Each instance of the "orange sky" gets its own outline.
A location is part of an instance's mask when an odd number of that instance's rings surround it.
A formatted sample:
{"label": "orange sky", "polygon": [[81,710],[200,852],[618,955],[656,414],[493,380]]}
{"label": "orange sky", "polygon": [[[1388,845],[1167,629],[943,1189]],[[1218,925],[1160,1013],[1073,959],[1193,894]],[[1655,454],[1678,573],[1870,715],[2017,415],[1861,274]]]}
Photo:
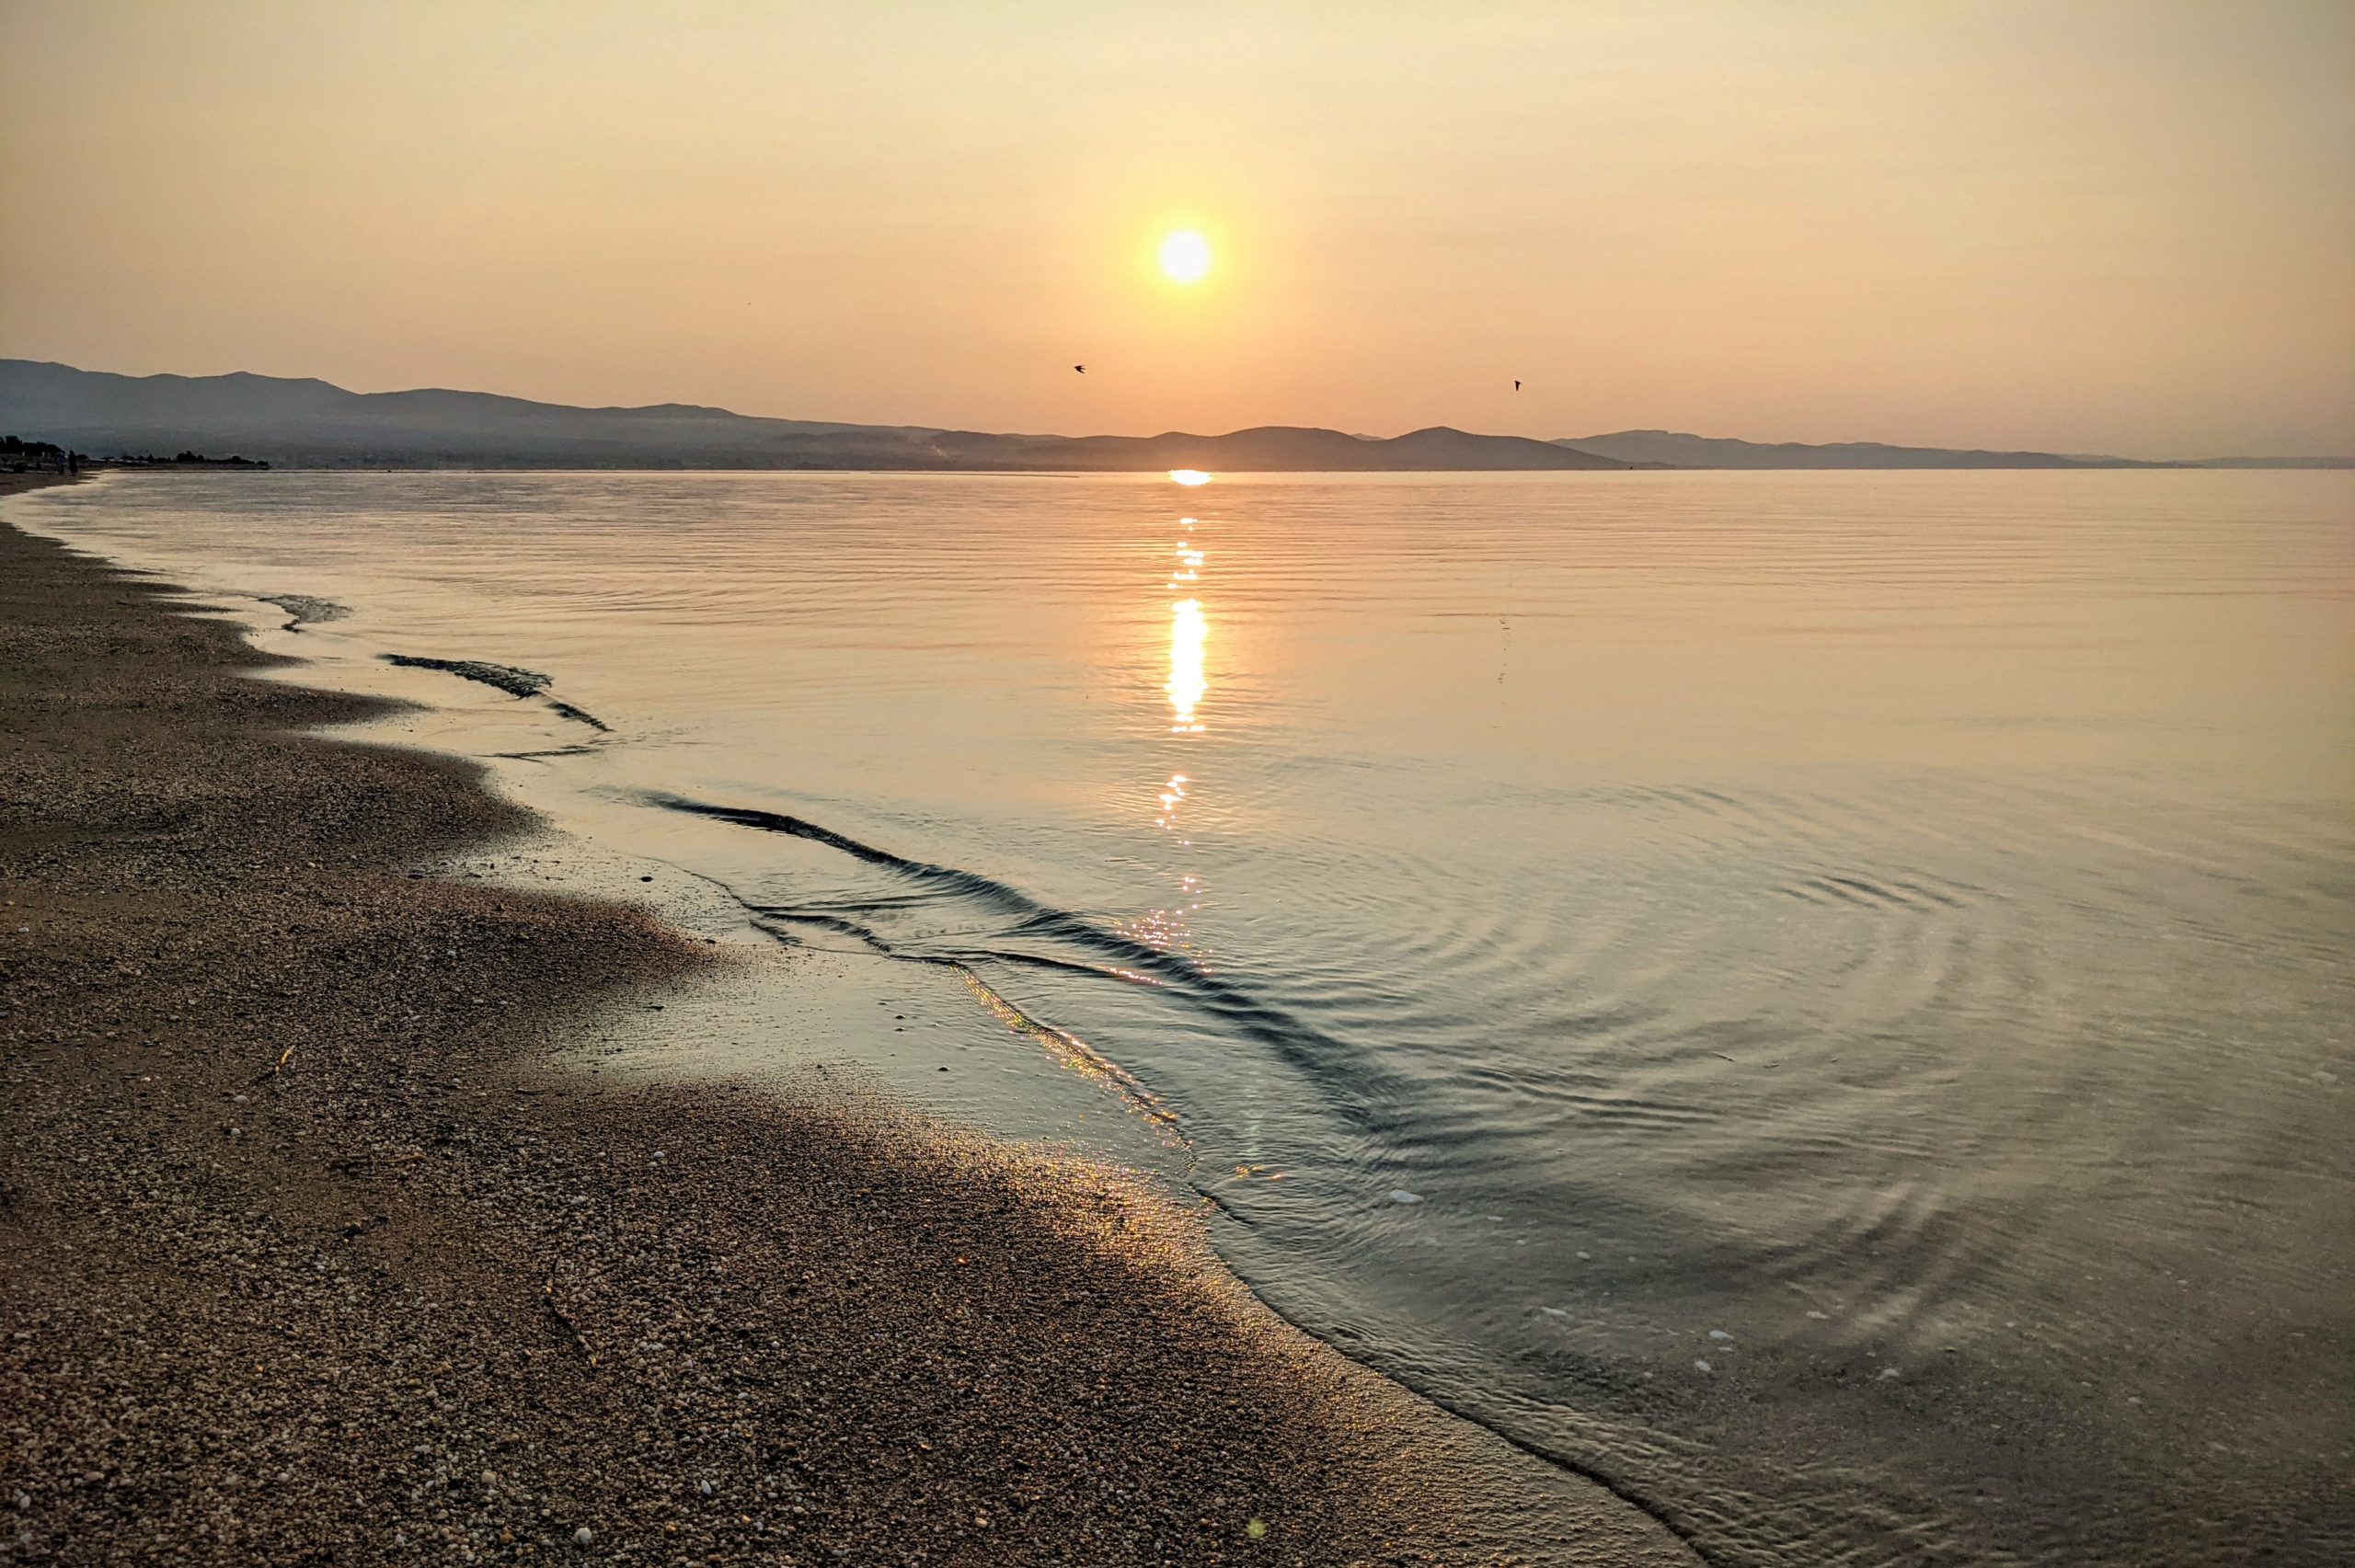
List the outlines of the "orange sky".
{"label": "orange sky", "polygon": [[[1120,5],[48,5],[12,0],[0,124],[0,353],[129,372],[312,373],[360,390],[451,384],[584,404],[689,401],[800,418],[1081,433],[1306,423],[1386,434],[1434,422],[1547,437],[1648,425],[1771,440],[1861,439],[2167,455],[2355,451],[2355,5],[2323,3],[1681,3]],[[1212,278],[1182,291],[1152,269],[1154,246],[1181,222],[1214,241]]]}

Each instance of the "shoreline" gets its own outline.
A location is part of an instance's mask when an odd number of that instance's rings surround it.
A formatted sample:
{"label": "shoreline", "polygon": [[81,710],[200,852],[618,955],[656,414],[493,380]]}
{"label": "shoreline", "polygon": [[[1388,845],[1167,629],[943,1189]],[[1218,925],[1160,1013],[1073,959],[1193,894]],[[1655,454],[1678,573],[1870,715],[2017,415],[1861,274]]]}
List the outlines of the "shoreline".
{"label": "shoreline", "polygon": [[717,1084],[602,1087],[553,1056],[592,1017],[611,1027],[718,960],[633,907],[439,878],[435,864],[491,849],[530,824],[469,762],[296,732],[384,714],[389,705],[246,677],[278,665],[181,593],[0,525],[1,1046],[9,1079],[0,1185],[0,1561],[408,1561],[412,1559],[960,1562],[1614,1562],[1692,1560],[1660,1525],[1586,1482],[1525,1458],[1280,1322],[1211,1260],[1193,1223],[1112,1173],[968,1139],[859,1094]]}

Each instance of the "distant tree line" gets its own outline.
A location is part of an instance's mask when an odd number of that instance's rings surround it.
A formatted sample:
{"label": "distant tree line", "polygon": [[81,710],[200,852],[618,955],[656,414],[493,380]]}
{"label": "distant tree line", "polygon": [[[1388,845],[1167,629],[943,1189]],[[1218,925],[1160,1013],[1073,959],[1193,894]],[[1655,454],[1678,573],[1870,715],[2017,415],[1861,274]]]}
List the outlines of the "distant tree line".
{"label": "distant tree line", "polygon": [[[87,455],[51,442],[26,440],[15,435],[0,436],[0,466],[12,473],[40,472],[77,473],[92,461]],[[121,454],[103,460],[109,464],[126,466],[198,466],[266,470],[271,465],[266,461],[251,460],[236,455],[215,459],[191,450],[183,450],[169,458],[151,454]]]}
{"label": "distant tree line", "polygon": [[83,455],[51,442],[25,440],[14,435],[0,437],[0,464],[5,464],[10,472],[48,471],[62,473],[75,473],[86,460]]}
{"label": "distant tree line", "polygon": [[107,461],[112,464],[126,466],[211,466],[263,469],[270,467],[267,461],[249,460],[236,454],[224,458],[213,458],[193,451],[183,450],[171,458],[165,458],[151,454],[121,454]]}

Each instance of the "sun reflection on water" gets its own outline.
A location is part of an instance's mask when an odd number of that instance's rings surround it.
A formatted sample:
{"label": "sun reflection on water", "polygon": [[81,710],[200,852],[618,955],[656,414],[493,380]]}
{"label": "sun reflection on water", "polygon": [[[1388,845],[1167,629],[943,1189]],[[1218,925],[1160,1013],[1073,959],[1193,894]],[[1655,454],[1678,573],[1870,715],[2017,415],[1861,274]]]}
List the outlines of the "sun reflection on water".
{"label": "sun reflection on water", "polygon": [[[1201,579],[1208,554],[1191,537],[1200,520],[1188,515],[1177,520],[1181,534],[1172,546],[1176,560],[1164,589],[1169,594],[1168,672],[1163,689],[1172,709],[1168,735],[1186,738],[1169,744],[1190,747],[1206,729],[1199,713],[1208,692],[1206,653],[1210,626],[1196,586]],[[1177,899],[1169,906],[1143,912],[1118,921],[1115,929],[1159,952],[1183,956],[1206,974],[1210,969],[1209,955],[1195,944],[1190,919],[1204,907],[1205,886],[1200,874],[1188,869],[1175,876]],[[1194,841],[1181,818],[1194,792],[1189,773],[1173,769],[1155,792],[1155,822],[1173,849],[1190,852]],[[1170,476],[1181,484],[1201,484],[1211,476],[1192,471],[1175,471]]]}
{"label": "sun reflection on water", "polygon": [[1172,733],[1200,734],[1204,727],[1195,719],[1196,709],[1207,692],[1204,661],[1207,624],[1199,601],[1193,599],[1178,600],[1171,608],[1170,651],[1170,676],[1165,687],[1175,714]]}
{"label": "sun reflection on water", "polygon": [[1178,807],[1185,800],[1187,779],[1183,773],[1174,774],[1164,786],[1158,796],[1162,813],[1157,819],[1157,825],[1166,830],[1173,826]]}

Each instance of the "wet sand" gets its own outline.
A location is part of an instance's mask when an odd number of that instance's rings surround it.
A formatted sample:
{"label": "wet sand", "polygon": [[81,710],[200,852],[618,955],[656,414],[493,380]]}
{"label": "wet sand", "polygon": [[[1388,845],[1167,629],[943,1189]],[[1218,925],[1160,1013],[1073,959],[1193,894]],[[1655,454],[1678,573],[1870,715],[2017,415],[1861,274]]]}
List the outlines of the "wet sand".
{"label": "wet sand", "polygon": [[859,1095],[672,1085],[600,1088],[558,1059],[569,1036],[653,1005],[724,957],[635,908],[491,888],[436,871],[530,826],[465,763],[298,733],[383,712],[382,706],[247,678],[271,661],[176,592],[1,526],[0,534],[0,1560],[42,1562],[489,1561],[1034,1563],[1672,1562],[1692,1559],[1644,1515],[1442,1413],[1278,1322],[1211,1263],[1189,1221],[1124,1176],[970,1140]]}

